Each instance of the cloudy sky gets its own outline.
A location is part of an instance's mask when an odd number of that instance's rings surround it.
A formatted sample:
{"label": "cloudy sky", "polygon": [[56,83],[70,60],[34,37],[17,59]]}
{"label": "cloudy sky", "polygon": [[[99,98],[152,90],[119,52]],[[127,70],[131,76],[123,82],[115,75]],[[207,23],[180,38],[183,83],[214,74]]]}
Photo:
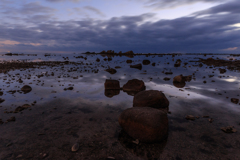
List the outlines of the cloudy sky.
{"label": "cloudy sky", "polygon": [[79,53],[89,51],[99,52],[103,50],[115,50],[115,52],[132,50],[136,53],[170,53],[174,52],[189,53],[240,53],[240,0],[0,0],[0,53],[10,52],[19,53]]}

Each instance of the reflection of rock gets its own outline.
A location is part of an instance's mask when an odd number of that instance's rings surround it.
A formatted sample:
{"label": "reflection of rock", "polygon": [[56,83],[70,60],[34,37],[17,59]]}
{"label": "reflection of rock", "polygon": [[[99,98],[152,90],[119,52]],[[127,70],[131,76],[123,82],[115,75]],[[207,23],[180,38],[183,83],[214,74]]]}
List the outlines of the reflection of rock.
{"label": "reflection of rock", "polygon": [[141,70],[142,68],[142,64],[137,64],[135,65],[130,65],[130,68],[135,68]]}
{"label": "reflection of rock", "polygon": [[235,98],[231,98],[231,102],[237,104],[239,101],[239,99]]}
{"label": "reflection of rock", "polygon": [[112,89],[108,89],[106,90],[105,88],[105,93],[104,93],[106,97],[112,98],[114,96],[119,94],[120,92],[120,90]]}
{"label": "reflection of rock", "polygon": [[185,82],[179,83],[177,82],[173,82],[173,85],[178,88],[182,88],[187,84]]}
{"label": "reflection of rock", "polygon": [[135,139],[137,139],[141,142],[153,143],[162,141],[163,140],[167,137],[168,129],[168,121],[167,114],[164,112],[160,110],[154,108],[146,107],[132,107],[134,108],[129,108],[123,111],[119,117],[118,121],[120,125],[126,133],[130,136]]}
{"label": "reflection of rock", "polygon": [[142,157],[140,158],[145,159],[151,160],[154,159],[158,159],[163,151],[166,145],[167,141],[167,139],[162,141],[163,142],[150,144],[146,143],[142,143],[136,144],[134,142],[135,139],[131,138],[126,132],[122,131],[119,134],[118,139],[120,143],[125,149],[138,157]]}
{"label": "reflection of rock", "polygon": [[168,100],[162,92],[155,90],[149,90],[145,91],[142,91],[138,93],[134,96],[133,103],[133,107],[144,107],[161,108],[168,108],[169,104],[169,102]]}
{"label": "reflection of rock", "polygon": [[3,94],[3,92],[0,92],[0,96],[4,95]]}
{"label": "reflection of rock", "polygon": [[117,71],[115,69],[111,68],[104,70],[108,72],[111,74],[115,74]]}
{"label": "reflection of rock", "polygon": [[22,91],[25,93],[29,93],[32,89],[30,86],[26,85],[25,85],[21,88],[21,92]]}
{"label": "reflection of rock", "polygon": [[135,79],[131,79],[133,80],[129,80],[123,87],[123,91],[126,92],[130,92],[130,96],[131,95],[140,91],[145,90],[145,86],[143,81],[141,80]]}
{"label": "reflection of rock", "polygon": [[150,61],[148,60],[143,60],[142,64],[143,62],[143,65],[149,65],[150,63]]}
{"label": "reflection of rock", "polygon": [[119,90],[120,88],[120,84],[118,80],[106,79],[105,84],[104,82],[105,89],[115,89]]}

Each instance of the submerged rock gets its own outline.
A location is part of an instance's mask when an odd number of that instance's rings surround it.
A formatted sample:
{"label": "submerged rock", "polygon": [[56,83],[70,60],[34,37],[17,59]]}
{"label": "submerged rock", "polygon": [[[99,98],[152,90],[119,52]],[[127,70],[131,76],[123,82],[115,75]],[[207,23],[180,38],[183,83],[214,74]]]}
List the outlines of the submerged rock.
{"label": "submerged rock", "polygon": [[169,101],[168,100],[163,93],[157,90],[146,90],[148,91],[143,91],[139,92],[134,96],[133,103],[133,107],[144,107],[161,108],[168,108],[169,105]]}
{"label": "submerged rock", "polygon": [[30,86],[26,85],[25,85],[21,88],[21,92],[22,90],[25,94],[31,92],[32,88]]}
{"label": "submerged rock", "polygon": [[119,117],[118,121],[120,125],[127,134],[131,137],[135,139],[137,139],[141,142],[145,142],[150,143],[159,142],[163,140],[167,137],[168,131],[168,121],[167,114],[164,112],[160,110],[148,107],[133,107],[135,108],[130,108],[123,111]]}

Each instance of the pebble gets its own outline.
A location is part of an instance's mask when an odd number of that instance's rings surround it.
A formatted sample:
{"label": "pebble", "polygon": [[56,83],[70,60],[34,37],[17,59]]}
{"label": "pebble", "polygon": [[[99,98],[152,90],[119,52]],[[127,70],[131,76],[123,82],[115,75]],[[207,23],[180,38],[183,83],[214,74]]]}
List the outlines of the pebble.
{"label": "pebble", "polygon": [[195,117],[192,115],[187,115],[185,118],[188,120],[195,120]]}
{"label": "pebble", "polygon": [[72,147],[71,150],[72,152],[76,152],[79,148],[79,143],[75,143]]}

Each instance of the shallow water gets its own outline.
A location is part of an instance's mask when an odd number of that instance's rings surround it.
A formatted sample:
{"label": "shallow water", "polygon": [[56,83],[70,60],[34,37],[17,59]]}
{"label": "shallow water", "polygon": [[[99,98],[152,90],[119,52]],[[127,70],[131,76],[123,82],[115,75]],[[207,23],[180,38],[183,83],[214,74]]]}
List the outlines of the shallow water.
{"label": "shallow water", "polygon": [[[240,159],[238,152],[240,148],[239,124],[240,105],[231,102],[231,98],[239,98],[240,81],[239,70],[230,70],[225,67],[212,67],[204,64],[200,68],[198,58],[206,59],[212,57],[226,60],[232,58],[239,60],[240,58],[227,55],[174,55],[152,55],[148,56],[142,55],[131,57],[121,56],[115,56],[108,60],[106,55],[65,54],[45,56],[40,54],[38,55],[8,56],[4,55],[0,56],[0,64],[17,60],[27,62],[59,61],[63,63],[54,66],[50,64],[38,66],[34,68],[18,68],[0,73],[0,91],[4,93],[0,98],[6,100],[0,104],[0,118],[5,122],[11,117],[15,117],[17,121],[4,123],[0,127],[0,159],[112,159],[219,159]],[[158,90],[163,92],[170,102],[168,115],[169,123],[169,129],[168,138],[160,144],[136,144],[126,135],[122,132],[118,122],[118,116],[126,109],[132,107],[133,97],[122,90],[111,95],[105,93],[104,86],[105,79],[112,79],[119,80],[121,88],[130,79],[139,79],[144,81],[147,90]],[[180,88],[173,85],[173,78],[181,73],[185,76],[192,75],[193,79]],[[140,63],[146,59],[152,62],[148,65],[143,65],[141,70],[129,67],[130,65]],[[225,133],[219,128],[233,125],[237,129],[237,133]],[[28,103],[31,107],[18,113],[8,113],[23,105]],[[31,92],[25,94],[19,90],[26,84],[32,87]],[[115,74],[111,74],[105,71],[108,67],[113,68],[120,65]],[[77,142],[81,145],[77,152],[71,152],[71,146]],[[188,115],[200,116],[194,122],[184,119]],[[177,59],[182,59],[181,67],[173,67]],[[226,73],[220,74],[218,68],[226,68]],[[71,86],[74,90],[63,90]],[[166,76],[165,71],[174,73]],[[166,77],[170,78],[169,82],[162,79]],[[212,123],[207,120],[210,118],[214,119]],[[95,62],[98,57],[101,62]],[[132,63],[126,63],[130,58]],[[201,117],[208,115],[208,119]],[[23,82],[19,83],[19,77]],[[82,58],[75,58],[82,55]],[[155,62],[155,67],[151,64]],[[11,93],[14,89],[16,93]]]}

